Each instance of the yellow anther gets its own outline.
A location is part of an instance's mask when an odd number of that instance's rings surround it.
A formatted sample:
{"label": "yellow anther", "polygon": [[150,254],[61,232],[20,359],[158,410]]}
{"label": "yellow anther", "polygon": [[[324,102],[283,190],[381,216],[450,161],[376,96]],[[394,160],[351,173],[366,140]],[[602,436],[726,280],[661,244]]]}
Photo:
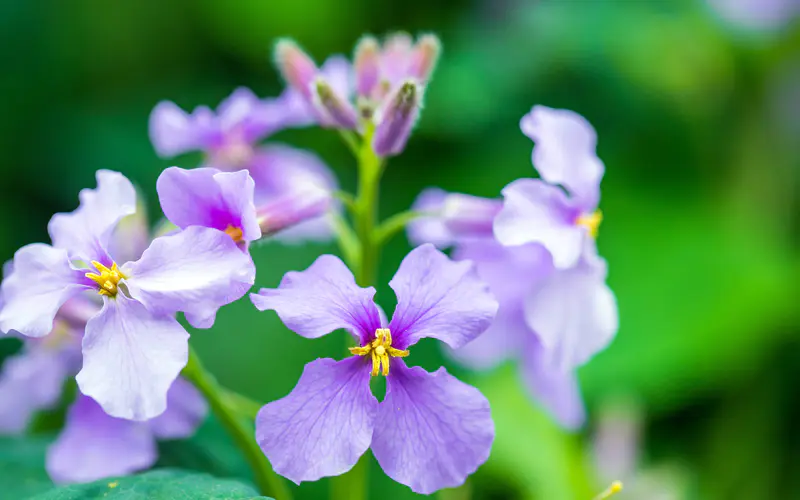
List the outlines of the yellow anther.
{"label": "yellow anther", "polygon": [[233,226],[234,225],[229,225],[224,231],[227,235],[231,237],[234,242],[238,243],[243,240],[243,232],[241,228]]}
{"label": "yellow anther", "polygon": [[614,481],[610,486],[610,487],[603,492],[601,494],[594,498],[594,500],[606,500],[622,490],[623,486],[622,482],[618,481]]}
{"label": "yellow anther", "polygon": [[390,362],[390,357],[405,357],[409,355],[409,350],[401,350],[391,347],[392,339],[390,329],[377,329],[375,333],[375,339],[365,346],[348,348],[353,355],[364,356],[371,355],[372,361],[372,376],[377,376],[381,373],[385,376],[389,374]]}
{"label": "yellow anther", "polygon": [[86,273],[85,276],[95,282],[99,286],[98,294],[113,297],[117,295],[119,281],[125,277],[118,268],[116,263],[113,263],[111,269],[96,261],[92,261],[92,265],[99,271],[99,274],[95,273]]}
{"label": "yellow anther", "polygon": [[598,234],[599,227],[603,219],[602,211],[598,210],[590,214],[583,214],[579,216],[575,219],[575,224],[584,227],[588,230],[590,235],[594,238],[596,238]]}

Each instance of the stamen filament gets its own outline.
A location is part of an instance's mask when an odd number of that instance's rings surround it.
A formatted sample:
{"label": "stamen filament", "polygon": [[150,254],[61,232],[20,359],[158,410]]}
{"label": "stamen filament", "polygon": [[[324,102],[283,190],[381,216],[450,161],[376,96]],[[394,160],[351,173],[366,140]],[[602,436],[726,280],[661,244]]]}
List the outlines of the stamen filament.
{"label": "stamen filament", "polygon": [[371,355],[372,365],[371,373],[373,377],[382,374],[386,377],[389,373],[390,367],[390,357],[405,357],[409,355],[409,350],[401,350],[391,347],[392,337],[389,329],[377,329],[375,333],[375,339],[364,346],[348,348],[353,355],[364,356]]}

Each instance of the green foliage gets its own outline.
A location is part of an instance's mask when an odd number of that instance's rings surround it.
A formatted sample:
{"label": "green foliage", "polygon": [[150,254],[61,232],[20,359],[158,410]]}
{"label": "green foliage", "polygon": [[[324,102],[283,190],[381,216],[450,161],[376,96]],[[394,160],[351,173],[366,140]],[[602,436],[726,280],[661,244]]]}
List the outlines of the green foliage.
{"label": "green foliage", "polygon": [[0,497],[11,499],[23,499],[50,489],[53,485],[44,468],[44,460],[46,449],[51,439],[43,437],[30,437],[28,438],[0,438]]}
{"label": "green foliage", "polygon": [[159,470],[137,475],[106,479],[87,484],[67,486],[56,488],[32,498],[32,500],[83,500],[104,499],[127,500],[246,500],[268,499],[260,495],[251,487],[232,480],[223,480],[204,474],[190,473],[178,470]]}

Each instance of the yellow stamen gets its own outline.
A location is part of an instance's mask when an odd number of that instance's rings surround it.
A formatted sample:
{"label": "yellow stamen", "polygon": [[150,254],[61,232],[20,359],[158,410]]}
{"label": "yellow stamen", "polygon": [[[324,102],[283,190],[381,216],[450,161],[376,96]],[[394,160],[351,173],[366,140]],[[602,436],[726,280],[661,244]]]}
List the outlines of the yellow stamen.
{"label": "yellow stamen", "polygon": [[375,339],[365,346],[348,348],[353,355],[364,356],[371,355],[372,363],[372,376],[377,376],[381,373],[385,376],[389,374],[390,362],[390,357],[405,357],[409,355],[409,350],[401,350],[391,347],[392,341],[391,333],[389,329],[377,329],[375,333]]}
{"label": "yellow stamen", "polygon": [[593,238],[597,238],[599,227],[603,219],[602,211],[598,210],[590,214],[583,214],[577,217],[574,224],[587,228],[590,234]]}
{"label": "yellow stamen", "polygon": [[98,294],[111,297],[115,297],[118,291],[118,285],[120,280],[125,278],[125,277],[118,268],[116,263],[113,263],[111,269],[96,261],[92,261],[92,265],[99,271],[99,274],[95,273],[86,273],[85,276],[95,282],[99,286]]}
{"label": "yellow stamen", "polygon": [[610,486],[610,487],[600,494],[593,500],[606,500],[617,493],[623,490],[623,486],[622,482],[618,481],[614,481]]}
{"label": "yellow stamen", "polygon": [[234,242],[238,243],[243,240],[243,232],[241,228],[233,226],[234,225],[229,225],[224,232],[233,239]]}

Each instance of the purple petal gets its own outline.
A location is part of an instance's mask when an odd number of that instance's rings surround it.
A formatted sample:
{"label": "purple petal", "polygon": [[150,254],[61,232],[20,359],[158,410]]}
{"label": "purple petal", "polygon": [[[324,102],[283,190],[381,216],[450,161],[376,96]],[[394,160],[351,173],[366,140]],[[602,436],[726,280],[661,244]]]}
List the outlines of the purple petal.
{"label": "purple petal", "polygon": [[543,106],[534,106],[529,114],[522,118],[520,126],[524,134],[535,142],[532,157],[533,163],[542,178],[549,183],[564,185],[576,199],[580,199],[586,211],[594,211],[599,200],[599,186],[604,173],[604,165],[596,155],[597,136],[595,131],[585,118],[574,112],[567,110],[554,109]]}
{"label": "purple petal", "polygon": [[487,285],[478,278],[471,262],[454,262],[432,245],[426,244],[411,251],[405,258],[390,283],[398,298],[398,303],[389,327],[396,348],[405,349],[425,336],[442,340],[454,348],[460,347],[472,340],[488,328],[497,312],[498,304],[489,291]]}
{"label": "purple petal", "polygon": [[144,206],[140,205],[137,209],[136,213],[122,218],[117,225],[108,241],[107,248],[109,254],[113,261],[121,264],[139,259],[144,251],[150,243],[150,237],[147,216]]}
{"label": "purple petal", "polygon": [[257,219],[254,198],[255,183],[246,170],[234,172],[223,172],[210,168],[200,168],[188,170],[172,166],[162,172],[157,181],[157,188],[162,209],[168,220],[180,228],[196,225],[224,231],[230,227],[241,229],[245,242],[255,241],[262,236]]}
{"label": "purple petal", "polygon": [[383,78],[390,83],[393,88],[398,83],[403,79],[413,75],[410,74],[412,61],[414,57],[413,50],[413,40],[407,33],[397,33],[388,37],[385,42],[383,47],[381,65],[381,70]]}
{"label": "purple petal", "polygon": [[301,377],[293,391],[288,396],[263,406],[256,419],[256,439],[276,472],[298,484],[303,481],[315,481],[323,477],[340,475],[350,470],[370,446],[378,403],[369,388],[370,372],[365,359],[360,357],[352,357],[338,362],[331,359],[319,359],[307,364]]}
{"label": "purple petal", "polygon": [[520,179],[503,188],[504,204],[494,222],[494,232],[496,237],[502,244],[512,246],[535,242],[540,243],[548,249],[552,255],[556,267],[567,268],[574,266],[580,256],[584,241],[588,236],[586,228],[576,224],[575,220],[581,214],[570,203],[563,191],[559,188],[536,179]]}
{"label": "purple petal", "polygon": [[0,434],[14,434],[23,432],[34,413],[40,410],[50,408],[58,402],[64,382],[68,376],[72,375],[77,364],[74,349],[66,351],[30,341],[25,344],[21,353],[6,359],[0,372]]}
{"label": "purple petal", "polygon": [[145,423],[114,418],[106,414],[100,406],[89,397],[80,395],[69,411],[65,427],[57,439],[48,450],[46,460],[46,469],[55,483],[79,483],[95,481],[106,477],[125,475],[148,468],[155,463],[157,456],[155,440]]}
{"label": "purple petal", "polygon": [[239,87],[218,106],[216,112],[218,123],[223,134],[236,130],[243,134],[243,137],[246,142],[255,142],[261,138],[261,131],[250,126],[251,124],[258,123],[257,116],[260,109],[261,103],[259,99],[250,89],[243,87]]}
{"label": "purple petal", "polygon": [[305,191],[311,186],[332,191],[337,188],[336,178],[327,165],[316,155],[312,152],[279,144],[272,144],[259,149],[249,169],[251,175],[255,183],[255,203],[259,206],[276,198],[288,194]]}
{"label": "purple petal", "polygon": [[454,238],[446,224],[442,213],[444,205],[449,193],[439,188],[425,188],[417,197],[412,206],[412,211],[429,214],[416,218],[407,225],[408,238],[412,245],[416,246],[426,243],[431,243],[440,248],[446,248],[453,244]]}
{"label": "purple petal", "polygon": [[386,397],[379,407],[372,445],[373,453],[386,474],[393,479],[410,487],[416,493],[429,494],[443,488],[459,486],[488,459],[494,438],[494,427],[488,401],[478,390],[460,381],[442,369],[430,374],[419,367],[408,368],[400,359],[393,359],[387,382]]}
{"label": "purple petal", "polygon": [[44,244],[32,244],[19,249],[15,254],[13,264],[15,270],[2,281],[3,306],[0,310],[0,331],[7,332],[13,330],[30,337],[41,337],[47,335],[53,328],[53,321],[60,307],[72,296],[88,287],[84,272],[72,268],[67,250],[52,247]]}
{"label": "purple petal", "polygon": [[208,328],[213,324],[216,311],[222,306],[239,299],[250,289],[254,281],[255,271],[251,258],[241,251],[230,237],[223,232],[198,226],[191,226],[175,234],[160,237],[155,239],[139,261],[123,266],[122,271],[128,277],[125,281],[131,296],[141,303],[154,314],[170,314],[183,310],[192,325],[199,328]]}
{"label": "purple petal", "polygon": [[383,157],[397,155],[403,151],[419,116],[423,90],[414,79],[402,82],[395,91],[386,97],[385,104],[376,114],[374,119],[378,123],[373,140],[373,149],[377,155]]}
{"label": "purple petal", "polygon": [[115,299],[106,299],[102,311],[88,322],[83,340],[84,366],[76,378],[82,393],[95,399],[110,416],[135,420],[146,420],[160,415],[167,408],[167,392],[188,360],[188,332],[171,316],[155,316],[141,304],[118,293]]}
{"label": "purple petal", "polygon": [[94,189],[83,189],[79,194],[80,206],[71,213],[54,214],[49,223],[48,228],[54,247],[65,249],[69,252],[71,258],[87,262],[97,260],[108,264],[106,250],[110,236],[120,219],[136,212],[136,192],[130,181],[120,173],[100,169],[96,174],[98,187]]}
{"label": "purple petal", "polygon": [[346,57],[339,55],[335,55],[328,58],[324,63],[320,69],[320,74],[330,85],[338,95],[349,101],[353,94],[355,89],[355,84],[352,66]]}
{"label": "purple petal", "polygon": [[310,88],[312,82],[318,71],[315,63],[293,40],[283,39],[278,41],[275,47],[275,56],[276,64],[284,79],[292,87],[303,95],[310,103],[312,99]]}
{"label": "purple petal", "polygon": [[581,427],[585,423],[586,415],[575,371],[564,371],[554,368],[547,358],[548,353],[532,335],[528,340],[527,345],[519,351],[522,353],[520,364],[522,377],[532,397],[542,405],[564,427],[571,430]]}
{"label": "purple petal", "polygon": [[354,63],[358,95],[366,98],[370,98],[374,90],[379,83],[380,75],[380,47],[376,39],[370,36],[365,36],[359,41],[355,50]]}
{"label": "purple petal", "polygon": [[339,329],[347,329],[359,339],[362,345],[374,336],[375,330],[381,327],[378,310],[373,301],[375,291],[374,287],[362,288],[357,285],[352,273],[340,259],[331,255],[321,255],[306,271],[286,273],[277,289],[262,288],[257,294],[251,294],[252,301],[259,310],[274,310],[289,329],[306,338],[317,338]]}
{"label": "purple petal", "polygon": [[606,265],[600,258],[584,258],[574,269],[556,271],[537,288],[536,292],[526,298],[525,311],[527,323],[538,335],[543,346],[552,353],[548,355],[554,360],[555,367],[563,371],[574,369],[589,360],[593,355],[607,346],[618,329],[618,312],[614,294],[605,283]]}
{"label": "purple petal", "polygon": [[147,422],[154,435],[161,439],[184,439],[192,436],[205,419],[208,409],[205,399],[193,385],[179,376],[172,385],[167,395],[167,409],[163,414]]}
{"label": "purple petal", "polygon": [[441,249],[457,242],[467,242],[475,240],[493,240],[493,220],[502,207],[502,201],[457,193],[450,193],[434,188],[424,189],[412,206],[415,211],[432,214],[415,219],[408,225],[409,239],[416,244],[430,242]]}
{"label": "purple petal", "polygon": [[212,124],[214,120],[214,113],[206,107],[198,107],[191,116],[171,101],[163,101],[158,103],[151,113],[149,121],[149,133],[151,141],[158,155],[162,157],[171,157],[191,151],[206,149],[211,145],[210,140],[212,133]]}

